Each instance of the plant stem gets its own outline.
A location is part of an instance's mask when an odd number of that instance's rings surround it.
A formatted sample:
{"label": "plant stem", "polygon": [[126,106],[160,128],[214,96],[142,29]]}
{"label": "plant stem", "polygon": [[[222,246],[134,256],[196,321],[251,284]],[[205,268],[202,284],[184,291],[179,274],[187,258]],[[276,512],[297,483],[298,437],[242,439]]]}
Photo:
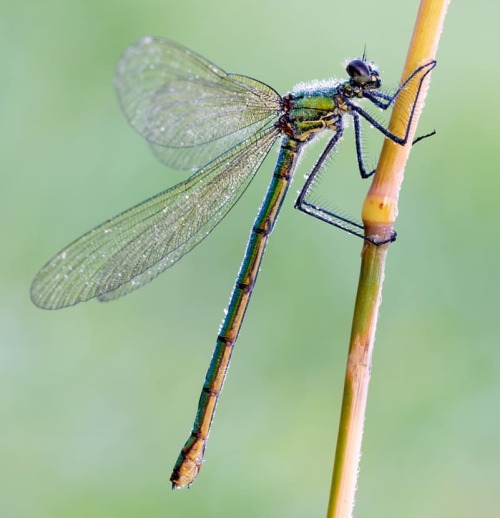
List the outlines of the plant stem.
{"label": "plant stem", "polygon": [[[378,246],[366,241],[363,248],[360,276],[354,312],[345,379],[344,390],[327,518],[351,518],[353,509],[358,473],[375,334],[384,276],[386,256],[389,244]],[[398,210],[397,206],[404,170],[427,91],[429,80],[429,74],[424,80],[415,111],[407,145],[401,146],[385,139],[375,176],[364,203],[362,213],[366,234],[383,238],[391,236]],[[421,0],[413,35],[402,76],[402,82],[419,66],[434,59],[437,49],[449,0]],[[397,97],[389,125],[390,130],[400,135],[400,126],[404,124],[410,109],[409,103],[412,98],[411,94]]]}

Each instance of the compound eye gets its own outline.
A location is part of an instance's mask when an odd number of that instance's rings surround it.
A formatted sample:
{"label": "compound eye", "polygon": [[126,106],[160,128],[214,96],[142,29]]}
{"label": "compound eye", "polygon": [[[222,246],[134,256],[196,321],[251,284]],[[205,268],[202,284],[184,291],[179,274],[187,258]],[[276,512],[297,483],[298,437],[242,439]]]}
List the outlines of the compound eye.
{"label": "compound eye", "polygon": [[346,68],[346,70],[350,77],[355,81],[359,83],[365,83],[370,81],[371,76],[371,72],[367,64],[363,60],[357,59],[349,62]]}

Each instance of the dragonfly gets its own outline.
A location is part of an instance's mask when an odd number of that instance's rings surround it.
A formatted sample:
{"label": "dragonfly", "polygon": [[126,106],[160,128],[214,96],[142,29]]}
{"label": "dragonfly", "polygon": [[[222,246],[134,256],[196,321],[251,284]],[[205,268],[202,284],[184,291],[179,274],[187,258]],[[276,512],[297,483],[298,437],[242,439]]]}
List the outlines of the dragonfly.
{"label": "dragonfly", "polygon": [[[279,154],[262,204],[250,232],[243,259],[219,332],[201,393],[192,431],[177,460],[170,478],[173,489],[191,485],[201,469],[210,428],[234,348],[260,268],[264,252],[302,152],[317,135],[328,134],[330,138],[323,152],[307,177],[295,203],[297,209],[380,245],[382,241],[362,235],[362,225],[337,215],[313,202],[311,196],[312,185],[322,167],[343,136],[346,115],[353,119],[358,168],[363,179],[374,173],[366,167],[363,155],[361,121],[366,122],[397,145],[406,145],[423,79],[437,63],[431,61],[420,66],[391,94],[381,90],[381,79],[376,65],[364,56],[349,61],[346,67],[348,79],[319,81],[299,85],[283,96],[267,85],[250,77],[229,73],[189,49],[163,38],[146,37],[129,47],[119,61],[115,77],[115,87],[122,111],[131,125],[149,144],[155,156],[169,168],[192,171],[186,180],[104,222],[77,239],[53,257],[36,275],[31,288],[31,300],[42,309],[58,309],[96,298],[101,301],[113,300],[145,285],[174,264],[208,236],[244,193],[275,142],[280,139]],[[359,104],[364,99],[382,111],[391,107],[398,96],[409,90],[410,84],[416,84],[404,134],[394,134]]]}

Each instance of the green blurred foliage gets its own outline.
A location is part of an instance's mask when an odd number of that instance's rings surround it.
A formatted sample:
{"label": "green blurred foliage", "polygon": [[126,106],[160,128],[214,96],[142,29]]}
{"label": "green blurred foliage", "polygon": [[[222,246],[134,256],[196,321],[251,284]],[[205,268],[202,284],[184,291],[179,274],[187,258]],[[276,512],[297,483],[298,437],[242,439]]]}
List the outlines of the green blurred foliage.
{"label": "green blurred foliage", "polygon": [[[358,2],[351,8],[343,1],[252,1],[88,0],[27,2],[0,4],[1,221],[4,245],[1,255],[1,354],[0,515],[11,518],[143,516],[218,517],[323,516],[326,509],[361,242],[293,210],[292,193],[274,233],[233,360],[200,478],[189,491],[170,492],[168,474],[188,433],[218,327],[256,210],[265,190],[275,153],[269,158],[246,195],[211,237],[167,274],[139,292],[111,304],[90,303],[58,312],[39,311],[29,301],[29,284],[37,269],[56,251],[95,224],[182,179],[181,173],[168,171],[150,155],[146,144],[130,129],[119,110],[112,87],[113,70],[123,49],[143,35],[162,35],[185,44],[226,69],[258,78],[284,93],[299,81],[343,75],[344,59],[359,56],[365,44],[389,85],[398,81],[419,2]],[[453,2],[446,24],[420,132],[436,128],[438,135],[416,146],[406,171],[397,226],[400,237],[390,252],[374,362],[355,516],[386,517],[462,517],[495,515],[499,507],[500,423],[500,349],[496,326],[499,285],[497,131],[500,99],[495,95],[500,73],[494,56],[498,4],[482,9],[468,2]],[[319,151],[318,146],[302,161],[293,191]],[[368,184],[356,178],[353,188],[363,195]],[[352,191],[335,184],[346,203]]]}

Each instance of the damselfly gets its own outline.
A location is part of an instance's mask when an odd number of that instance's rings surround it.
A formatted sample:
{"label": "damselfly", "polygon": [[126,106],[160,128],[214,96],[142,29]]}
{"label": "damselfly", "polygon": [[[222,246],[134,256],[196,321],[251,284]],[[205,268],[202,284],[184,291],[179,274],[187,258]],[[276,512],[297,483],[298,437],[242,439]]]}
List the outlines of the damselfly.
{"label": "damselfly", "polygon": [[[195,171],[187,180],[137,205],[93,229],[62,250],[42,268],[33,281],[31,295],[33,302],[41,308],[55,309],[73,305],[96,297],[100,300],[112,300],[144,285],[171,266],[203,240],[226,215],[246,189],[276,140],[281,137],[279,156],[262,205],[255,220],[204,383],[192,432],[180,454],[170,479],[174,488],[192,484],[200,469],[212,420],[238,334],[260,267],[264,251],[302,151],[315,136],[324,133],[332,135],[295,202],[298,209],[360,236],[363,226],[344,219],[310,201],[311,185],[326,159],[344,134],[344,115],[352,116],[359,169],[363,179],[371,175],[363,160],[360,120],[364,120],[396,144],[406,145],[415,107],[423,79],[436,64],[432,61],[417,68],[392,95],[380,91],[381,80],[374,64],[363,57],[349,62],[346,69],[349,78],[343,81],[331,80],[300,85],[283,97],[267,85],[249,77],[228,73],[190,50],[168,40],[148,37],[131,46],[119,61],[115,82],[117,93],[123,112],[136,131],[147,140],[156,156],[168,167]],[[356,102],[365,99],[382,110],[389,109],[398,95],[407,90],[411,81],[416,83],[404,135],[393,134]]]}

